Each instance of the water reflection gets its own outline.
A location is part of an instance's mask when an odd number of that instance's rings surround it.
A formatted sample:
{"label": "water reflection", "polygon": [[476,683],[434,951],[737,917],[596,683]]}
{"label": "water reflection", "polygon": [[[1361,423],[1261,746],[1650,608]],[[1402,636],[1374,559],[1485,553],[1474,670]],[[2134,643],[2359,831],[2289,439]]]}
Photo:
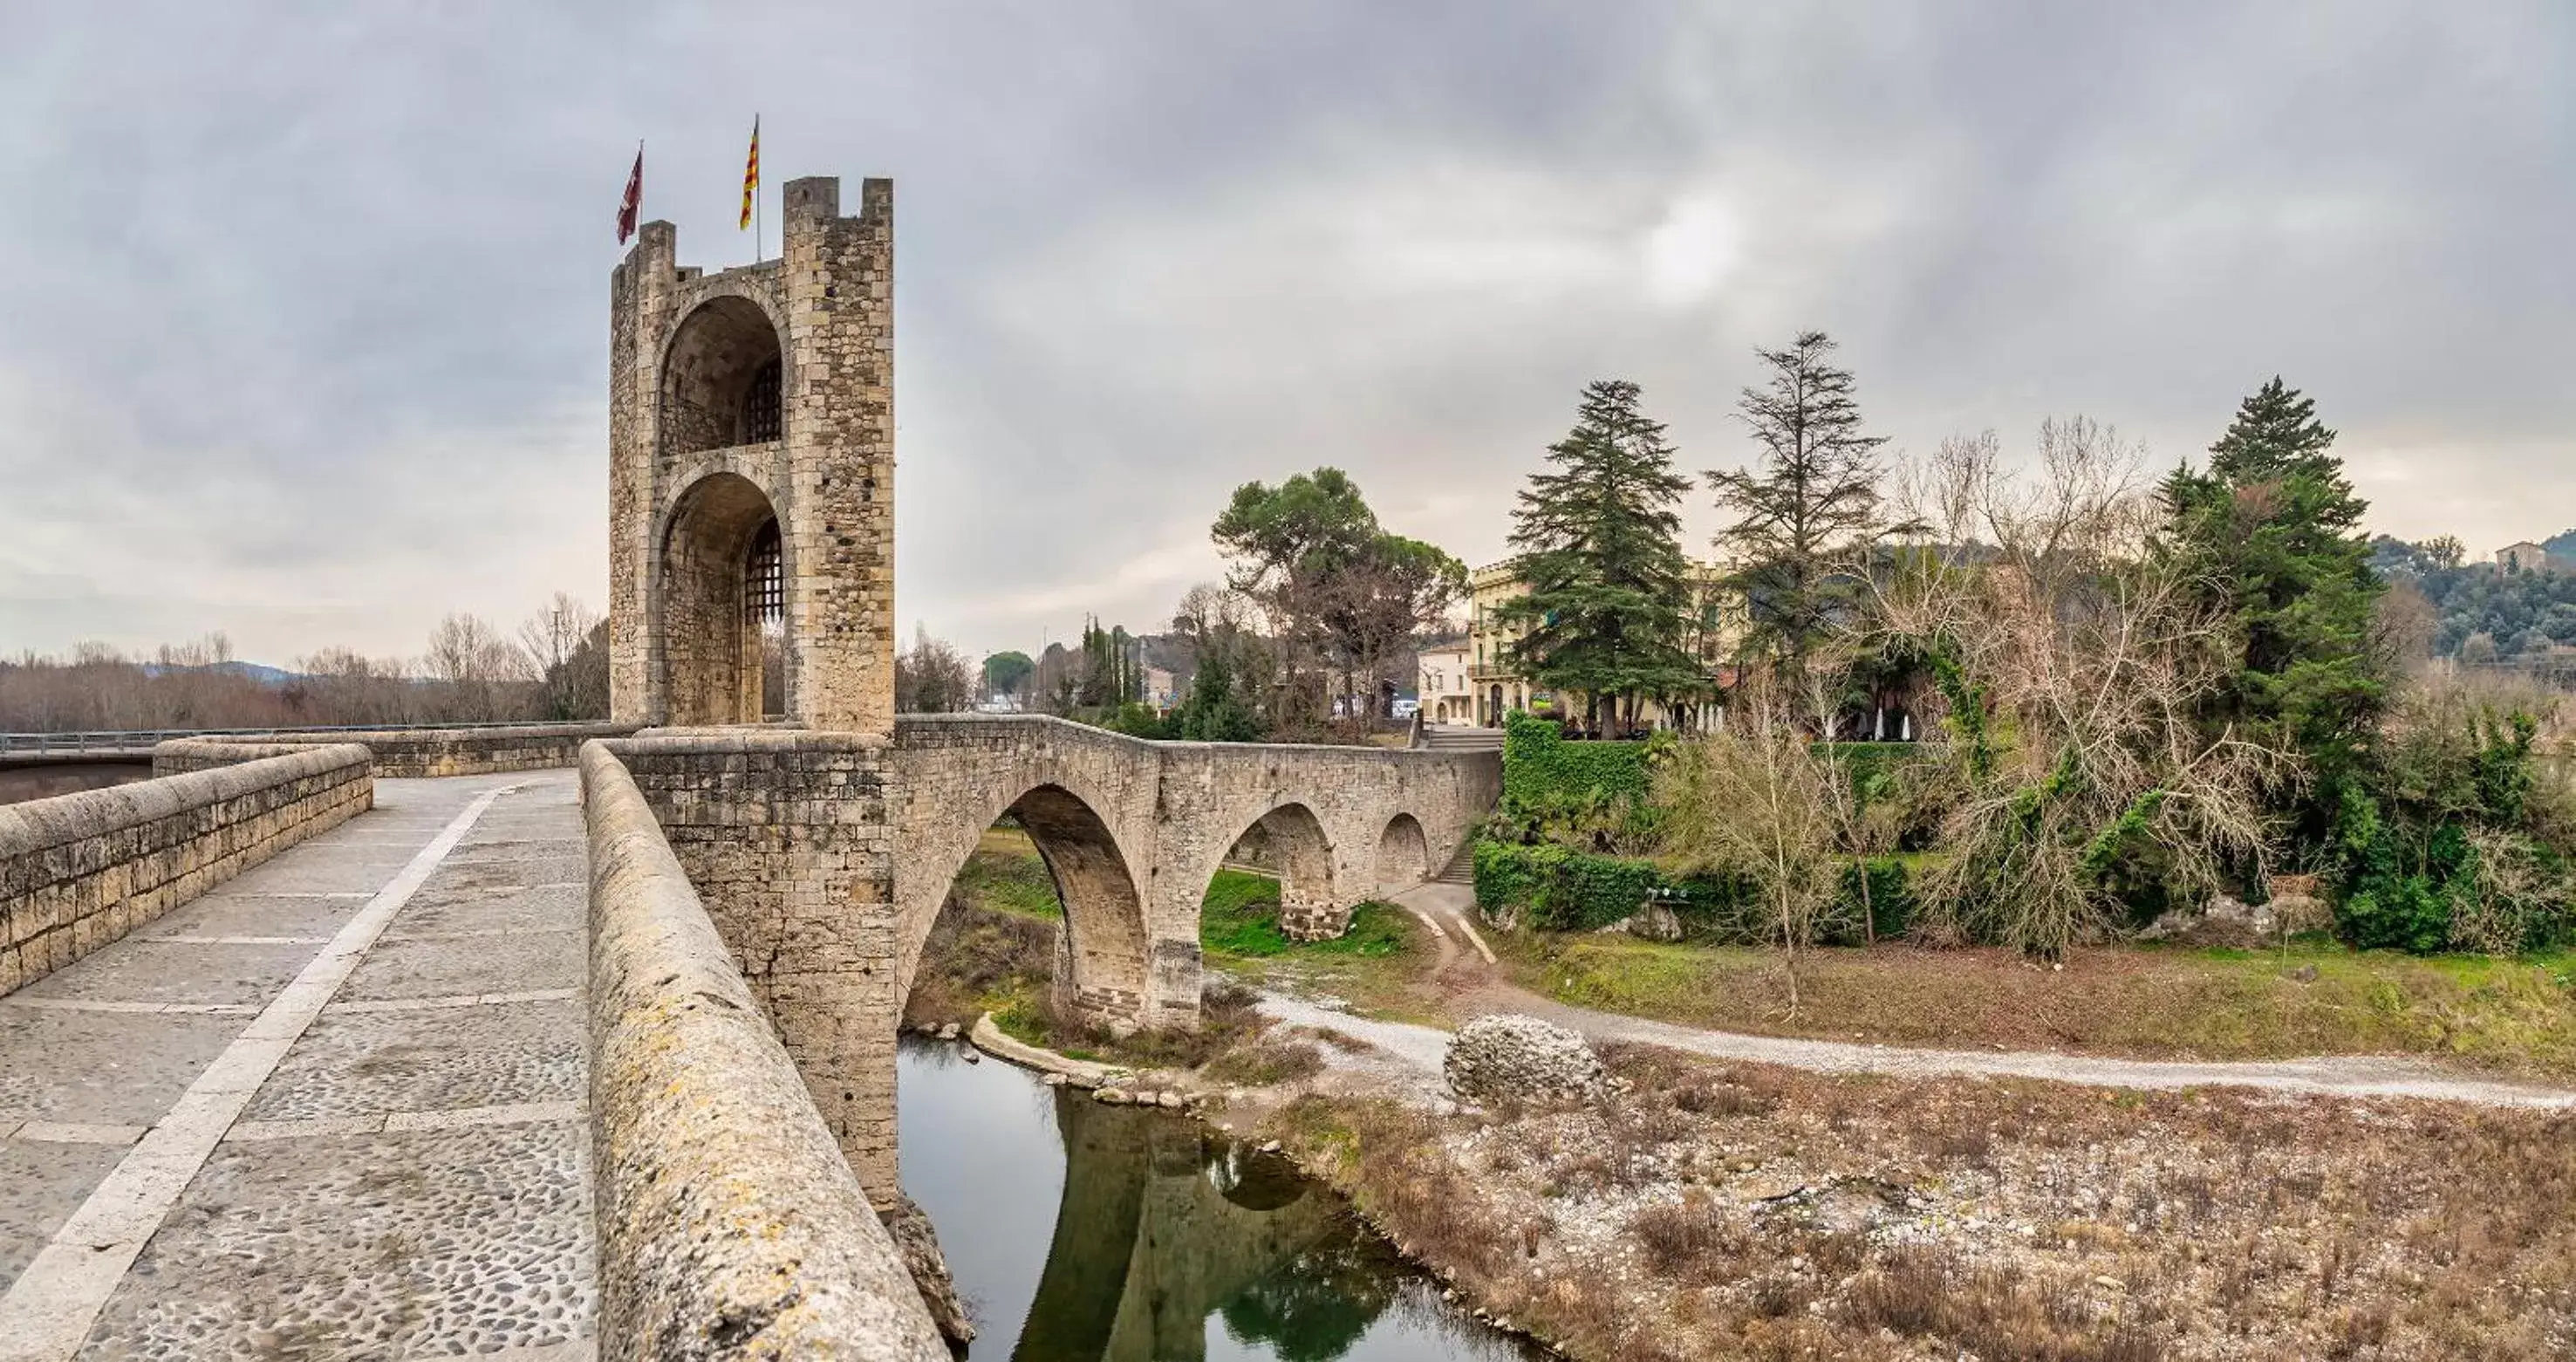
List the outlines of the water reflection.
{"label": "water reflection", "polygon": [[1203,1133],[1179,1116],[1099,1105],[1082,1094],[1045,1088],[1021,1071],[994,1062],[967,1066],[942,1042],[907,1041],[901,1062],[900,1118],[905,1186],[937,1224],[950,1264],[982,1330],[972,1355],[1026,1362],[1425,1362],[1439,1359],[1518,1360],[1541,1355],[1459,1313],[1328,1193],[1304,1180],[1285,1161]]}

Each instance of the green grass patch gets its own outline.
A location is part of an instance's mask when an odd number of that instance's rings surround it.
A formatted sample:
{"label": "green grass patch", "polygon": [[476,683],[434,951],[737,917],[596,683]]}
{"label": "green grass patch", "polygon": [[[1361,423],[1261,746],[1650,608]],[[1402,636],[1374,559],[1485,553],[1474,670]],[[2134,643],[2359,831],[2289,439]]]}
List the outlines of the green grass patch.
{"label": "green grass patch", "polygon": [[1374,959],[1401,954],[1410,944],[1412,923],[1405,911],[1381,902],[1368,901],[1355,908],[1349,928],[1342,937],[1316,942],[1292,942],[1279,927],[1279,884],[1271,877],[1223,868],[1216,873],[1203,900],[1201,923],[1202,948],[1214,956],[1257,959],[1285,956],[1341,956]]}
{"label": "green grass patch", "polygon": [[2327,1054],[2399,1054],[2452,1058],[2483,1069],[2563,1081],[2576,1077],[2576,993],[2565,954],[2529,959],[2358,952],[2326,940],[2294,941],[2286,951],[2134,947],[2078,950],[2061,971],[2042,969],[2001,950],[1821,949],[1802,958],[1799,1015],[1789,1018],[1779,952],[1759,948],[1659,944],[1615,936],[1556,938],[1517,933],[1498,943],[1523,985],[1577,1006],[1737,1031],[1923,1046],[2059,1049],[2154,1058],[2270,1059]]}
{"label": "green grass patch", "polygon": [[1027,836],[1014,828],[989,828],[956,876],[955,889],[976,906],[1026,917],[1059,920],[1064,913],[1053,876]]}

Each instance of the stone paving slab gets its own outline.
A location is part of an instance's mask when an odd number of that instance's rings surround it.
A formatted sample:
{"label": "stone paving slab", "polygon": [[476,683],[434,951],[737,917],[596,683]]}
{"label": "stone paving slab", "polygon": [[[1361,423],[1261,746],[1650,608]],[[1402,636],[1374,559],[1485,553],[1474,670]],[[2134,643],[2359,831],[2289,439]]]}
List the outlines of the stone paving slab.
{"label": "stone paving slab", "polygon": [[326,856],[297,855],[308,847],[299,847],[237,877],[228,886],[236,895],[282,892],[372,892],[380,888],[398,872],[409,857],[397,849],[368,847],[333,848],[317,839],[310,847],[334,853]]}
{"label": "stone paving slab", "polygon": [[0,1280],[13,1279],[125,1154],[123,1147],[97,1144],[13,1141],[0,1139]]}
{"label": "stone paving slab", "polygon": [[451,891],[515,892],[534,888],[587,887],[587,861],[578,866],[568,867],[552,862],[490,862],[457,866],[442,875],[432,889]]}
{"label": "stone paving slab", "polygon": [[377,784],[379,806],[0,1004],[0,1358],[360,1359],[476,1355],[533,1362],[584,1362],[594,1351],[582,1009],[586,867],[575,779],[564,771]]}
{"label": "stone paving slab", "polygon": [[147,939],[192,935],[219,936],[260,935],[283,936],[331,935],[347,922],[365,902],[365,897],[281,897],[220,891],[174,910],[138,934]]}
{"label": "stone paving slab", "polygon": [[587,1331],[593,1303],[583,1122],[560,1122],[225,1144],[211,1157],[105,1308],[81,1358],[86,1362],[149,1356],[253,1360],[394,1358],[570,1343]]}
{"label": "stone paving slab", "polygon": [[425,888],[387,930],[384,940],[463,933],[503,931],[582,931],[586,929],[587,887],[576,885],[554,885],[538,888],[470,890],[438,886]]}
{"label": "stone paving slab", "polygon": [[425,1112],[506,1104],[581,1100],[585,1083],[582,1004],[570,999],[458,1008],[433,1012],[327,1012],[306,1031],[243,1114],[247,1120],[288,1120],[398,1112]]}
{"label": "stone paving slab", "polygon": [[272,997],[319,952],[320,943],[249,945],[173,944],[135,937],[98,952],[19,990],[13,997],[124,1002],[262,1004]]}
{"label": "stone paving slab", "polygon": [[581,987],[586,975],[586,942],[582,932],[569,931],[511,936],[499,947],[490,939],[432,940],[384,940],[371,951],[338,996],[345,1000],[384,1000],[444,996],[476,992],[515,992]]}
{"label": "stone paving slab", "polygon": [[547,860],[580,865],[586,870],[586,851],[581,840],[562,838],[540,839],[499,838],[493,840],[469,839],[454,851],[444,864],[451,867],[491,862]]}
{"label": "stone paving slab", "polygon": [[248,1017],[204,1014],[144,1015],[27,1007],[0,1003],[0,1125],[40,1119],[126,1125],[156,1122],[186,1088],[247,1024]]}

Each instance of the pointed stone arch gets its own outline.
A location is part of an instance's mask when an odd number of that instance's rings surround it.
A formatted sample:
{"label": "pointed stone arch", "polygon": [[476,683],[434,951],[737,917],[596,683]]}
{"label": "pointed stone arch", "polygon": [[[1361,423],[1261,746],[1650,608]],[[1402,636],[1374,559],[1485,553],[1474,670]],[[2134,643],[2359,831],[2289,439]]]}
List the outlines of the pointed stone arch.
{"label": "pointed stone arch", "polygon": [[899,869],[906,878],[918,873],[926,890],[906,915],[898,982],[908,996],[935,917],[983,831],[1005,817],[1012,817],[1028,835],[1048,868],[1066,913],[1059,939],[1052,998],[1060,1014],[1123,1033],[1145,1020],[1149,952],[1144,895],[1137,873],[1139,863],[1101,813],[1099,799],[1056,779],[1008,786],[1004,798],[977,810],[958,809],[938,845],[916,848],[917,863]]}

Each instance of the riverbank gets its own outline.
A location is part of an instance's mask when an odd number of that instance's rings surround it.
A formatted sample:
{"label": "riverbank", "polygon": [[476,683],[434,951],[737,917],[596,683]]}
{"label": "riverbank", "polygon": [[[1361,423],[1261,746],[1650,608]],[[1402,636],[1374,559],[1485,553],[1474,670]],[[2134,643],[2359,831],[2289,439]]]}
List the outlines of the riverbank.
{"label": "riverbank", "polygon": [[[2152,1091],[2111,1079],[1907,1071],[1921,1053],[1844,1044],[1823,1072],[1730,1058],[1726,1048],[1805,1045],[1591,1015],[1617,1036],[1674,1031],[1684,1049],[1615,1043],[1601,1047],[1626,1089],[1592,1109],[1460,1111],[1439,1081],[1442,1032],[1338,1011],[1346,993],[1319,1001],[1265,997],[1235,1047],[1173,1083],[1218,1092],[1207,1119],[1283,1146],[1413,1256],[1492,1312],[1579,1358],[1639,1362],[1709,1357],[2042,1358],[2057,1362],[2553,1355],[2576,1351],[2576,1230],[2558,1210],[2576,1183],[2576,1118],[2566,1111],[2479,1105],[2527,1095],[2423,1073],[2455,1102],[2354,1095],[2387,1086],[2365,1060],[2237,1075],[2290,1088],[2189,1087],[2191,1070],[2158,1070]],[[1476,959],[1433,907],[1401,960],[1418,1010],[1433,1013],[1547,1009]],[[1968,1053],[1986,1063],[2104,1064],[2071,1056]],[[1272,961],[1266,978],[1295,984],[1309,965]],[[2341,1096],[2298,1090],[2321,1076],[2346,1088]]]}

